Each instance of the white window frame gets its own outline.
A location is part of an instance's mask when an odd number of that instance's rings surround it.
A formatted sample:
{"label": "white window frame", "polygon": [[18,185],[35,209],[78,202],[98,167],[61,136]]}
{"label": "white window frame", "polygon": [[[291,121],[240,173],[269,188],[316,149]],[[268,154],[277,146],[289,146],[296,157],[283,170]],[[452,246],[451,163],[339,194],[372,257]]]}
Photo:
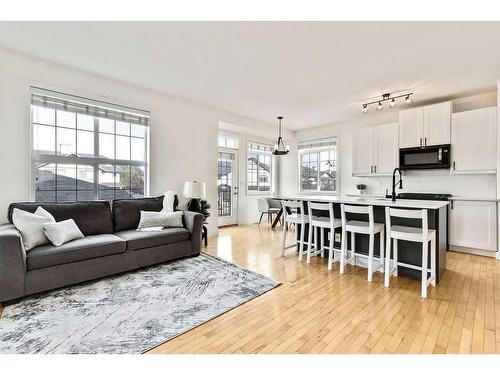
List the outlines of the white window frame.
{"label": "white window frame", "polygon": [[[92,166],[94,170],[93,186],[94,184],[94,196],[93,200],[101,200],[98,196],[99,176],[99,165],[109,165],[118,166],[122,165],[144,167],[144,197],[149,196],[150,166],[150,141],[149,112],[121,105],[117,105],[99,100],[87,98],[81,96],[63,93],[58,91],[31,86],[30,89],[29,101],[30,115],[30,140],[31,186],[30,193],[32,202],[36,200],[36,163],[59,164],[67,164],[79,166]],[[144,161],[112,159],[99,157],[99,136],[98,119],[94,116],[94,157],[78,157],[61,155],[57,155],[57,150],[55,150],[55,155],[36,153],[34,147],[34,121],[32,99],[33,93],[40,94],[46,93],[60,99],[82,103],[87,103],[92,106],[100,106],[114,110],[126,110],[130,113],[147,113],[148,123],[145,127],[145,135],[144,142],[145,146]],[[55,132],[57,134],[57,126],[54,124]]]}
{"label": "white window frame", "polygon": [[[270,180],[269,182],[270,186],[269,191],[251,190],[248,189],[248,185],[249,183],[248,178],[249,162],[248,160],[250,152],[249,153],[250,144],[257,144],[268,147],[272,150],[273,149],[273,145],[269,143],[261,141],[252,140],[248,139],[246,144],[246,148],[245,179],[245,188],[247,196],[265,196],[272,195],[274,192],[275,181],[274,177],[275,169],[275,159],[273,154],[272,156],[272,151],[270,152],[256,150],[251,152],[271,156],[271,163]],[[260,184],[259,179],[258,168],[257,171],[257,187]]]}
{"label": "white window frame", "polygon": [[[338,135],[334,135],[329,137],[318,139],[300,141],[299,144],[298,154],[297,183],[297,189],[298,193],[306,194],[327,195],[340,196],[340,170],[339,149],[340,139]],[[320,151],[330,151],[335,149],[336,159],[336,191],[321,191],[320,188]],[[317,162],[318,166],[317,173],[318,183],[316,189],[303,189],[301,181],[302,181],[301,171],[303,154],[307,153],[318,153]],[[309,143],[311,144],[318,143],[325,140],[329,140],[334,138],[336,142],[336,146],[314,147],[300,149],[300,144],[305,144]]]}

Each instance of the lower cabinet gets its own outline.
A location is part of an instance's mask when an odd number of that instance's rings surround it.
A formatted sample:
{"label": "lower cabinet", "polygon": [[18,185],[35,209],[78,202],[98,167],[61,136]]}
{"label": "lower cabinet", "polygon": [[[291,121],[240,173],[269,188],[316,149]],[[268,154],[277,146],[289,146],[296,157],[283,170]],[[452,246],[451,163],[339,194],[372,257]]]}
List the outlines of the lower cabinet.
{"label": "lower cabinet", "polygon": [[497,203],[493,201],[458,201],[451,201],[449,207],[449,243],[450,247],[455,246],[472,250],[487,251],[495,252],[497,249]]}

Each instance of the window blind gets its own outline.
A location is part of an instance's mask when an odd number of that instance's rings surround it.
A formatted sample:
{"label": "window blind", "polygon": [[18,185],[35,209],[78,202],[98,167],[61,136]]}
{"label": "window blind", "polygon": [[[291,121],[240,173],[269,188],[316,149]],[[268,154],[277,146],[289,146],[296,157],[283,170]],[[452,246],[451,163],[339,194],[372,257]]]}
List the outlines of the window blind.
{"label": "window blind", "polygon": [[337,137],[328,137],[330,138],[325,138],[307,141],[305,141],[299,142],[298,147],[299,150],[312,149],[320,148],[324,148],[329,147],[327,148],[336,147],[337,145]]}
{"label": "window blind", "polygon": [[31,104],[33,105],[71,112],[103,118],[126,122],[137,125],[148,126],[150,116],[149,112],[137,109],[113,104],[76,96],[65,94],[50,90],[43,89],[35,87],[31,87]]}

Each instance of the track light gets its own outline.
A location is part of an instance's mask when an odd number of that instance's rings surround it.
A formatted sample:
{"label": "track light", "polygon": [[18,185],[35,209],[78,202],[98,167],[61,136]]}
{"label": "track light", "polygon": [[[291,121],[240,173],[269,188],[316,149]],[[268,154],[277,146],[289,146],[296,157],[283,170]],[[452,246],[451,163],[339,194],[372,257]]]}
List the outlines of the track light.
{"label": "track light", "polygon": [[369,111],[369,106],[373,104],[377,104],[376,108],[378,112],[382,111],[384,108],[382,103],[389,100],[389,106],[391,109],[395,109],[397,105],[396,99],[403,98],[408,105],[413,103],[412,97],[413,93],[407,93],[399,95],[393,96],[391,98],[391,94],[386,93],[382,95],[382,98],[374,101],[362,104],[362,113],[366,115]]}

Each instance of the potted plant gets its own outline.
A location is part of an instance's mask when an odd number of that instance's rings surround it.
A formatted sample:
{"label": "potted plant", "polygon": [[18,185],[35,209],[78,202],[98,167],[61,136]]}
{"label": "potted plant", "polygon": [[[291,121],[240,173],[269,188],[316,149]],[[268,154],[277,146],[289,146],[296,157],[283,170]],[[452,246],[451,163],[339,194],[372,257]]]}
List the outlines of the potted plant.
{"label": "potted plant", "polygon": [[364,190],[365,191],[367,186],[364,184],[356,184],[356,187],[360,195],[364,194]]}

